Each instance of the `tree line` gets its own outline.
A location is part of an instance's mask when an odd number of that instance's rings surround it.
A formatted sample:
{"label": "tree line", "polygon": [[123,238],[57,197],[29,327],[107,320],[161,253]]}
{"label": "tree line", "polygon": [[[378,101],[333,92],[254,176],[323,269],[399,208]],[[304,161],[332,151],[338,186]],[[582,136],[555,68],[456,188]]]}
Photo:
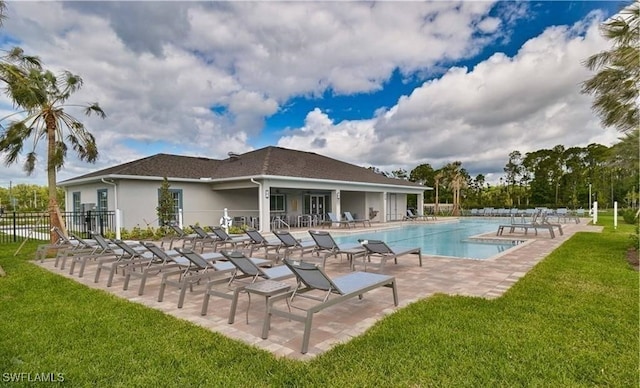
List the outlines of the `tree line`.
{"label": "tree line", "polygon": [[[12,185],[8,188],[0,187],[0,209],[5,212],[17,211],[19,212],[42,211],[46,211],[48,207],[49,195],[48,186],[41,186],[33,184],[19,184]],[[60,205],[64,208],[65,200],[65,194],[63,188],[57,188],[57,198]]]}
{"label": "tree line", "polygon": [[[460,161],[455,161],[436,169],[427,163],[418,165],[409,172],[402,169],[386,174],[394,177],[424,184],[434,189],[425,191],[425,203],[445,203],[452,204],[455,212],[461,208],[502,207],[517,207],[521,208],[537,206],[580,208],[589,208],[591,201],[598,201],[600,208],[612,207],[613,201],[618,201],[619,206],[638,208],[639,201],[640,164],[639,160],[640,146],[637,129],[619,140],[621,141],[610,147],[599,144],[591,144],[585,147],[568,147],[558,145],[550,149],[542,149],[524,154],[516,150],[511,152],[504,167],[504,176],[500,178],[499,183],[492,185],[486,182],[485,174],[479,174],[474,177],[469,174]],[[414,200],[409,206],[416,205]],[[592,197],[590,202],[589,197],[590,192]]]}

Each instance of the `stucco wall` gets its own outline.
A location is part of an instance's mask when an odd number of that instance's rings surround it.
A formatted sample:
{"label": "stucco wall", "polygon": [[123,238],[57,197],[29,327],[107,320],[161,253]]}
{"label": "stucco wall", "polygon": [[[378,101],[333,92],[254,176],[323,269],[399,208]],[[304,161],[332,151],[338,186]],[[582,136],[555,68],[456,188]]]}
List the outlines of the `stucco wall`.
{"label": "stucco wall", "polygon": [[[171,189],[182,191],[183,225],[199,224],[204,226],[218,225],[225,206],[231,218],[244,217],[247,223],[259,213],[259,201],[263,201],[263,216],[269,221],[269,199],[264,190],[271,189],[271,193],[281,192],[287,194],[287,215],[295,217],[303,213],[305,193],[329,193],[325,211],[349,211],[358,218],[369,218],[374,222],[383,222],[387,220],[401,219],[405,215],[407,193],[415,193],[415,189],[370,186],[349,182],[338,183],[334,182],[300,181],[283,179],[267,179],[262,182],[262,194],[259,194],[259,186],[249,180],[232,183],[214,183],[170,181]],[[156,212],[158,201],[158,191],[162,183],[162,179],[117,179],[118,206],[121,211],[121,227],[128,229],[135,227],[158,227],[158,218]],[[66,186],[67,194],[66,203],[67,211],[73,211],[72,192],[81,192],[81,203],[98,203],[97,190],[106,189],[108,194],[108,210],[116,210],[114,186],[100,182]],[[393,203],[389,205],[389,190],[397,190]],[[377,211],[377,215],[371,219],[370,209]],[[340,190],[339,207],[336,190]]]}

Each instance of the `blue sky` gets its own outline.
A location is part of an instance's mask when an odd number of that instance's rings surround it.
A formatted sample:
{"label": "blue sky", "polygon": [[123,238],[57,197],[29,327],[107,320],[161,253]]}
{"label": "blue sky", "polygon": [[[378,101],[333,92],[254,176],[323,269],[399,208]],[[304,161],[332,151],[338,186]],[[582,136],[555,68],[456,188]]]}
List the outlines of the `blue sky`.
{"label": "blue sky", "polygon": [[[296,128],[302,126],[307,113],[318,106],[322,111],[331,112],[335,121],[350,120],[371,117],[376,110],[383,106],[391,106],[395,104],[400,96],[408,94],[429,78],[422,78],[415,76],[404,78],[396,69],[384,84],[383,89],[373,93],[360,93],[346,96],[342,95],[335,96],[331,90],[327,90],[320,98],[298,97],[292,98],[283,110],[266,119],[265,134],[252,145],[259,147],[272,144],[274,138],[273,133],[277,134],[284,128]],[[608,15],[613,14],[618,11],[621,3],[610,1],[542,1],[544,2],[529,2],[530,11],[527,16],[513,27],[513,33],[506,39],[487,46],[478,54],[470,58],[449,63],[450,66],[465,66],[472,67],[498,51],[510,56],[514,55],[525,42],[541,33],[548,27],[554,25],[571,25],[582,19],[590,12],[596,10],[602,10]]]}
{"label": "blue sky", "polygon": [[[598,33],[598,25],[629,2],[603,1],[492,2],[467,1],[403,2],[113,2],[8,2],[8,18],[2,31],[5,48],[17,43],[28,53],[37,55],[53,70],[67,69],[84,77],[84,88],[72,98],[76,103],[98,101],[109,116],[104,120],[89,118],[84,122],[96,137],[101,155],[95,166],[81,162],[72,156],[58,176],[60,180],[162,152],[224,159],[229,151],[240,153],[271,145],[310,151],[366,167],[374,166],[387,171],[430,163],[435,169],[458,159],[472,175],[483,174],[491,181],[497,181],[511,151],[528,152],[557,145],[582,146],[595,142],[609,145],[619,137],[614,130],[602,128],[590,109],[591,97],[579,94],[579,84],[591,75],[580,63],[589,56],[610,46]],[[44,165],[31,177],[26,177],[19,166],[6,167],[0,186],[25,182],[46,183]],[[4,98],[0,106],[7,115],[13,109]]]}

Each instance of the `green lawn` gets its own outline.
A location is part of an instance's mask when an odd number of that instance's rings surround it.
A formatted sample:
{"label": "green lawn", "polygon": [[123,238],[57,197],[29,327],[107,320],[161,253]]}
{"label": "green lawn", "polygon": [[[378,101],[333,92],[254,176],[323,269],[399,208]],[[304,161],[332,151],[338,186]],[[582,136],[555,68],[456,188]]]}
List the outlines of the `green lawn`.
{"label": "green lawn", "polygon": [[[608,226],[603,234],[579,233],[546,258],[502,297],[495,300],[439,295],[411,305],[384,319],[365,334],[308,362],[277,359],[268,353],[156,311],[83,286],[30,264],[36,245],[30,242],[14,257],[18,244],[0,246],[0,264],[8,274],[0,280],[0,385],[18,386],[7,381],[16,373],[24,373],[23,384],[40,374],[61,373],[66,386],[249,386],[325,386],[346,387],[411,386],[466,387],[495,386],[591,387],[595,386],[637,387],[639,380],[639,276],[624,260],[632,226],[619,223],[618,231]],[[610,217],[601,216],[599,224],[613,225]]]}

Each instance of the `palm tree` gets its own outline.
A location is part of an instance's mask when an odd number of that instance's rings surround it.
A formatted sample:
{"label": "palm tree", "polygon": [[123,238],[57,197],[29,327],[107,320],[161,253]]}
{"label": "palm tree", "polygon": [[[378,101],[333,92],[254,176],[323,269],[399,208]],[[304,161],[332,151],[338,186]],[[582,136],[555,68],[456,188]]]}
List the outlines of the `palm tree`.
{"label": "palm tree", "polygon": [[451,187],[453,191],[453,203],[452,216],[460,216],[461,212],[461,190],[467,187],[467,180],[465,176],[462,171],[456,171],[450,183]]}
{"label": "palm tree", "polygon": [[638,99],[640,92],[640,23],[640,3],[634,2],[633,4],[625,8],[617,15],[603,24],[601,30],[604,37],[612,42],[613,46],[610,50],[601,52],[591,56],[585,62],[585,66],[590,70],[599,70],[597,74],[582,84],[582,93],[594,95],[595,99],[591,108],[599,115],[604,126],[612,126],[623,132],[631,131],[637,128],[640,122]]}
{"label": "palm tree", "polygon": [[445,175],[444,171],[440,170],[436,173],[434,178],[435,182],[435,204],[434,213],[436,216],[439,212],[439,190],[440,182],[445,176]]}
{"label": "palm tree", "polygon": [[[39,59],[37,57],[25,56],[22,49],[15,47],[5,55],[0,58],[0,81],[9,86],[13,80],[17,84],[24,76],[28,68],[40,68],[41,66]],[[0,1],[0,27],[6,17],[6,2],[1,0]],[[5,275],[4,269],[0,266],[0,277]]]}
{"label": "palm tree", "polygon": [[[17,162],[27,140],[33,137],[33,147],[26,155],[24,169],[29,175],[34,171],[37,159],[36,148],[40,140],[47,140],[47,168],[49,199],[48,208],[52,226],[57,226],[65,230],[59,211],[56,193],[56,173],[63,167],[67,152],[67,143],[69,143],[80,159],[92,163],[96,161],[98,152],[94,136],[86,130],[83,124],[64,110],[68,107],[79,106],[83,107],[87,115],[94,113],[102,118],[107,117],[97,103],[86,105],[66,105],[67,99],[82,87],[82,78],[65,70],[58,78],[51,71],[34,68],[30,68],[24,79],[17,79],[8,85],[7,92],[17,106],[22,107],[23,111],[14,113],[3,119],[21,115],[20,119],[12,121],[0,137],[0,152],[5,153],[5,166]],[[64,128],[68,130],[65,138]]]}

